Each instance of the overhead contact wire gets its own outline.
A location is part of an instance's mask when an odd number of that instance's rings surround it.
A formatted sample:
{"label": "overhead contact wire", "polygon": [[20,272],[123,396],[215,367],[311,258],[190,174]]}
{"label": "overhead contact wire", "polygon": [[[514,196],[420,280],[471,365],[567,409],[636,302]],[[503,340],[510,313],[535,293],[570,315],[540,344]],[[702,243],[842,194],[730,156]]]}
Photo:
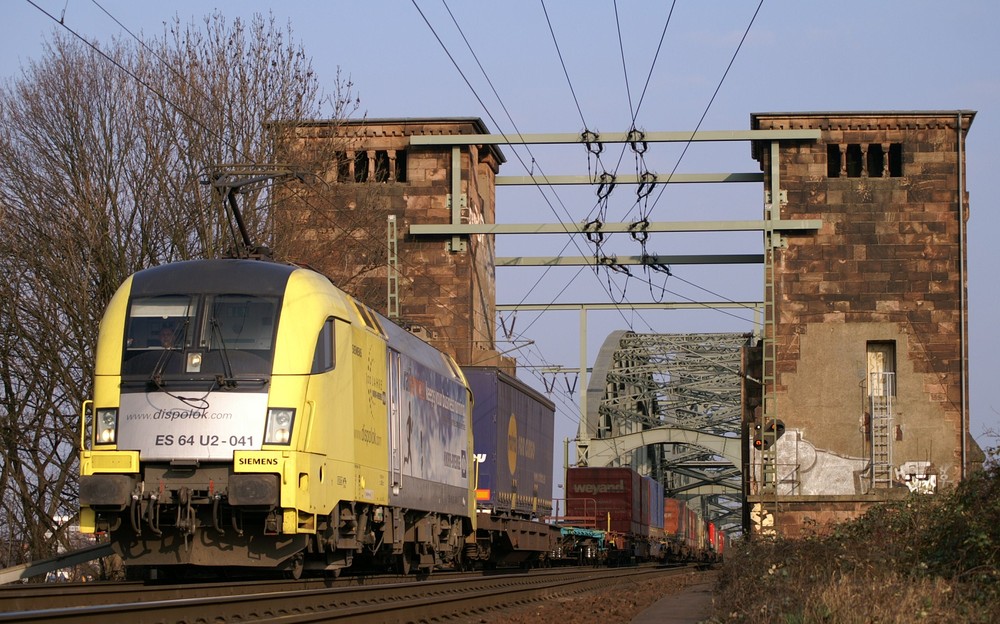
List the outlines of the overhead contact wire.
{"label": "overhead contact wire", "polygon": [[[758,5],[735,50],[726,68],[688,141],[686,141],[683,149],[670,173],[666,182],[668,183],[675,174],[686,153],[693,142],[693,140],[702,125],[734,63],[762,7],[764,0],[760,0]],[[665,190],[662,186],[654,202],[654,207]]]}
{"label": "overhead contact wire", "polygon": [[[450,52],[439,35],[430,23],[426,16],[417,4],[415,0],[411,0],[411,1],[425,23],[431,31],[435,38],[442,47],[449,59],[455,67],[458,72],[486,113],[495,126],[499,129],[500,125],[496,120],[475,89],[455,59],[454,55]],[[558,221],[565,227],[565,224],[556,212],[554,207],[549,199],[542,190],[541,187],[538,187],[539,192],[550,208]],[[572,232],[567,229],[567,233],[570,234],[570,242],[575,246],[581,255],[583,254]],[[521,163],[522,167],[527,171],[529,169],[524,160],[515,148],[513,151],[515,155]],[[532,288],[532,291],[544,276],[550,269],[547,268],[543,275]],[[463,38],[468,46],[469,44],[467,38],[465,38],[463,33]],[[506,135],[501,129],[500,134],[506,138]],[[525,146],[530,156],[531,154],[530,149]],[[558,193],[553,191],[554,195],[558,198]],[[475,55],[473,50],[473,55],[476,59],[478,64],[478,59]],[[485,73],[480,63],[480,69]],[[607,294],[613,297],[612,293],[608,292]],[[494,91],[495,95],[499,98],[499,95]],[[542,178],[546,177],[543,171]],[[563,205],[564,210],[566,210],[565,205]],[[451,16],[450,8],[448,11]],[[448,5],[445,3],[446,9]],[[452,18],[454,21],[454,17],[452,14]],[[490,82],[491,88],[492,86],[492,82]],[[559,204],[562,204],[561,199]],[[567,209],[567,216],[569,216]]]}
{"label": "overhead contact wire", "polygon": [[[760,1],[741,39],[699,120],[691,137],[686,143],[668,177],[660,187],[652,206],[647,210],[651,212],[666,189],[666,185],[675,174],[686,153],[691,145],[694,137],[702,125],[738,55],[761,8],[764,0]],[[632,120],[633,128],[652,77],[654,68],[662,47],[675,5],[676,0],[672,5],[662,32],[655,56],[650,68],[639,103]],[[671,277],[724,299],[725,298],[692,282],[684,279],[671,272]],[[745,319],[725,311],[719,310],[736,318]],[[623,159],[625,149],[623,146],[622,155]],[[631,214],[631,209],[626,215]],[[677,295],[671,291],[665,291]]]}
{"label": "overhead contact wire", "polygon": [[85,45],[125,74],[159,98],[191,122],[202,129],[211,136],[238,151],[238,146],[231,145],[225,138],[203,124],[191,114],[175,103],[163,93],[120,63],[66,24],[64,19],[58,19],[37,4],[32,0],[25,0],[33,7],[71,34]]}
{"label": "overhead contact wire", "polygon": [[571,80],[552,25],[544,0],[539,0],[557,53],[562,69],[582,123],[584,128],[588,128],[585,120],[584,115]]}
{"label": "overhead contact wire", "polygon": [[[241,153],[242,149],[232,144],[225,138],[204,125],[195,117],[179,105],[111,57],[66,24],[64,19],[58,19],[40,7],[31,0],[26,1],[59,25],[103,58],[139,84],[154,94],[188,120],[224,144]],[[148,51],[152,52],[146,44],[98,3],[93,0],[96,5],[127,33]],[[382,252],[387,251],[387,245],[375,242],[372,248]],[[161,58],[154,54],[174,75],[181,77],[179,73],[174,70]],[[335,227],[346,233],[346,228],[332,220],[329,222]],[[312,205],[307,198],[299,194],[300,199],[308,205]],[[416,269],[420,268],[410,263],[402,263]],[[329,182],[321,179],[324,185],[329,186]],[[488,336],[482,336],[486,338],[493,338]],[[246,160],[251,160],[245,155]]]}
{"label": "overhead contact wire", "polygon": [[624,79],[627,98],[629,106],[629,111],[632,118],[632,126],[634,124],[637,113],[636,109],[633,107],[631,89],[629,84],[628,73],[621,28],[621,23],[618,10],[618,2],[615,0],[614,5],[615,20],[618,39]]}

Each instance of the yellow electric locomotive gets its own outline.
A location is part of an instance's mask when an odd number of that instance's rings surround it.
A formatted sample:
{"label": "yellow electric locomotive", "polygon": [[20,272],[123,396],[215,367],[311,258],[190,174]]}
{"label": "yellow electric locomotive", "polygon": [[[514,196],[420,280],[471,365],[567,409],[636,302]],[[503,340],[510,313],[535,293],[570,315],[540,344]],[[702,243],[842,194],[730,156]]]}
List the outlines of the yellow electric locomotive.
{"label": "yellow electric locomotive", "polygon": [[130,570],[169,572],[183,566],[235,566],[280,569],[296,575],[306,568],[336,572],[357,562],[397,566],[404,571],[460,562],[466,537],[474,534],[475,506],[470,392],[456,362],[334,287],[326,277],[304,268],[263,260],[228,259],[181,262],[147,269],[129,277],[113,298],[100,325],[93,400],[84,405],[80,480],[81,530],[107,533]]}

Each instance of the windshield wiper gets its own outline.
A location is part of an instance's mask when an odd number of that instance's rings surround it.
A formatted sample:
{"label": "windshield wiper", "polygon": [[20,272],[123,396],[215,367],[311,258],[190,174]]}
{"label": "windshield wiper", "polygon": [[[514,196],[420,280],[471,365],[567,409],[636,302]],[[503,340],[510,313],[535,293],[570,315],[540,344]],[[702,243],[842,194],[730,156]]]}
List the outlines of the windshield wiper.
{"label": "windshield wiper", "polygon": [[224,375],[216,375],[217,384],[223,388],[234,388],[238,385],[233,373],[232,367],[222,330],[216,318],[212,316],[210,323],[213,333],[217,333],[219,342],[221,348],[222,362],[224,370]]}
{"label": "windshield wiper", "polygon": [[168,362],[172,358],[175,351],[182,352],[184,347],[185,342],[186,331],[191,320],[186,318],[179,332],[177,332],[177,339],[169,346],[165,346],[157,360],[149,379],[149,383],[153,384],[159,389],[163,388],[163,370]]}

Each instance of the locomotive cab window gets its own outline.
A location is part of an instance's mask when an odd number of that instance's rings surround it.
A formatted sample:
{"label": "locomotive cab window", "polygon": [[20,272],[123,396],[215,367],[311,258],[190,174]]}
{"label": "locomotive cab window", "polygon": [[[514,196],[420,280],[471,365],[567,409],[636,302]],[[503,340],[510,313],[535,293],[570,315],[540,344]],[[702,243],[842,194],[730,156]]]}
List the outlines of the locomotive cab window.
{"label": "locomotive cab window", "polygon": [[221,375],[227,378],[242,375],[265,375],[270,373],[279,305],[278,298],[247,295],[165,295],[152,297],[136,298],[131,302],[127,320],[123,353],[123,375],[146,376],[179,374],[212,377]]}
{"label": "locomotive cab window", "polygon": [[208,297],[199,344],[205,351],[204,363],[211,371],[229,376],[237,374],[266,374],[270,372],[275,334],[278,301],[274,298],[240,295],[215,295]]}
{"label": "locomotive cab window", "polygon": [[190,343],[189,332],[194,314],[194,301],[192,297],[176,296],[165,296],[152,298],[138,299],[133,302],[127,330],[126,351],[141,351],[152,349],[174,348]]}
{"label": "locomotive cab window", "polygon": [[311,373],[316,374],[332,370],[335,366],[335,327],[333,318],[328,318],[322,327],[316,344]]}
{"label": "locomotive cab window", "polygon": [[125,341],[123,352],[123,372],[151,375],[155,372],[181,372],[181,353],[191,345],[196,307],[195,298],[190,296],[160,296],[135,299],[132,303],[126,324]]}

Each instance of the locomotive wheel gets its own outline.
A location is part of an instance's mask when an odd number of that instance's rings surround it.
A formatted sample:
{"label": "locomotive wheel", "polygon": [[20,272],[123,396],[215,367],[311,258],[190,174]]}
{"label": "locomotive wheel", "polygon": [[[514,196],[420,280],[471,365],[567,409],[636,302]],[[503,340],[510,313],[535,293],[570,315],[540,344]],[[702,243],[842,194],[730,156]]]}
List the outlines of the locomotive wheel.
{"label": "locomotive wheel", "polygon": [[403,575],[409,575],[411,571],[411,558],[404,548],[404,552],[396,556],[397,558],[396,563],[397,571]]}
{"label": "locomotive wheel", "polygon": [[298,553],[291,558],[288,562],[284,572],[285,577],[290,579],[297,580],[301,579],[304,569],[304,556],[302,553]]}
{"label": "locomotive wheel", "polygon": [[332,570],[324,570],[324,576],[328,579],[334,580],[339,578],[341,574],[343,568],[336,568]]}

